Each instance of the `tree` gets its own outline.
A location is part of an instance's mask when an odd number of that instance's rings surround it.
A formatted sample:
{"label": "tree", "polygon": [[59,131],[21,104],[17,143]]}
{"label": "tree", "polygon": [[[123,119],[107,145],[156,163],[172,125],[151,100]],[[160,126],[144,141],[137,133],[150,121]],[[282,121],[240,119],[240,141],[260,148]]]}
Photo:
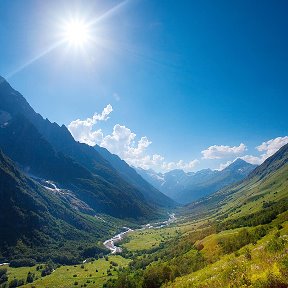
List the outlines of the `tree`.
{"label": "tree", "polygon": [[32,283],[34,280],[35,275],[33,274],[29,271],[27,275],[26,282],[27,283]]}

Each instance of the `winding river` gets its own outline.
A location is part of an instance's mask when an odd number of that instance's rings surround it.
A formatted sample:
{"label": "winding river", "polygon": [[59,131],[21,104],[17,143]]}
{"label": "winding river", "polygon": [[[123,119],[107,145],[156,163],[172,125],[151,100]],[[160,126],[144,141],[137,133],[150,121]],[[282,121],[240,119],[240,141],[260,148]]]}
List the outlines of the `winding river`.
{"label": "winding river", "polygon": [[[112,254],[120,253],[122,252],[122,248],[115,245],[117,243],[121,241],[124,237],[124,236],[130,232],[135,231],[132,229],[127,227],[123,227],[124,231],[103,242],[104,246],[110,250]],[[169,225],[175,221],[176,219],[175,215],[176,214],[173,213],[169,214],[169,219],[165,221],[149,224],[151,223],[149,223],[143,226],[142,228],[134,230],[136,231],[154,228],[155,229],[159,229]]]}
{"label": "winding river", "polygon": [[[123,227],[124,231],[103,242],[104,246],[110,250],[112,254],[122,253],[122,248],[115,245],[117,243],[121,241],[127,233],[134,231],[133,229],[127,227]],[[134,230],[137,231],[149,229],[159,229],[167,226],[176,221],[176,218],[174,213],[170,213],[172,214],[169,214],[169,219],[165,221],[149,224],[151,223],[149,223],[145,225],[141,228]],[[9,263],[0,263],[0,266],[9,265]],[[55,185],[52,189],[58,189]],[[83,263],[87,262],[85,260]]]}

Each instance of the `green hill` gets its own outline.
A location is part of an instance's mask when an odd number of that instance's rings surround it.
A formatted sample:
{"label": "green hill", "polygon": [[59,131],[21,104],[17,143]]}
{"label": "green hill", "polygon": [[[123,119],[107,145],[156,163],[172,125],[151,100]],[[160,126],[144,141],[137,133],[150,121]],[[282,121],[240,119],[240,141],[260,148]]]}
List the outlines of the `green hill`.
{"label": "green hill", "polygon": [[72,208],[70,204],[52,191],[45,189],[38,184],[21,173],[15,166],[0,150],[0,232],[0,260],[7,261],[14,259],[32,258],[38,261],[44,261],[48,259],[52,259],[58,262],[69,263],[78,262],[82,257],[87,257],[91,248],[92,257],[97,252],[104,252],[105,250],[97,244],[99,240],[108,236],[111,232],[117,230],[111,225],[103,224],[103,222],[93,217],[83,214]]}
{"label": "green hill", "polygon": [[247,178],[240,182],[200,200],[187,205],[184,210],[190,217],[209,215],[221,219],[222,221],[226,219],[237,218],[254,213],[276,206],[278,202],[288,198],[288,144],[287,144],[269,158],[262,164],[249,174]]}
{"label": "green hill", "polygon": [[[246,287],[257,288],[288,287],[288,258],[287,254],[288,244],[288,143],[251,173],[241,182],[220,191],[198,201],[190,204],[178,211],[178,222],[160,231],[156,229],[145,232],[140,231],[129,237],[122,246],[126,249],[125,254],[133,259],[127,270],[119,274],[118,279],[109,281],[105,287],[193,287],[197,288],[218,287]],[[135,246],[134,242],[135,237],[146,239],[147,245]],[[149,246],[149,240],[154,240],[153,244]]]}

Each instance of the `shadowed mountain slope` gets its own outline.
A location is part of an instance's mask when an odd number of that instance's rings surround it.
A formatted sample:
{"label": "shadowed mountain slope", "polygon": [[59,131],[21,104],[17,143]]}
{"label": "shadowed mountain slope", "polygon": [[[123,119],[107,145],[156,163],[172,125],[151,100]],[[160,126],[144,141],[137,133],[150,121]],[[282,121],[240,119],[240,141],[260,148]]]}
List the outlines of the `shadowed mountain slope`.
{"label": "shadowed mountain slope", "polygon": [[115,217],[136,219],[155,218],[159,217],[158,205],[151,200],[149,204],[142,192],[122,178],[115,168],[106,160],[92,147],[85,144],[81,144],[75,141],[66,127],[51,122],[35,112],[21,94],[13,89],[3,78],[0,78],[0,148],[27,173],[37,177],[55,181],[63,188],[70,189],[76,194],[78,198],[84,201],[98,213],[106,213]]}
{"label": "shadowed mountain slope", "polygon": [[94,147],[98,153],[105,159],[117,170],[121,177],[129,183],[134,186],[142,193],[146,200],[159,206],[162,207],[172,208],[176,206],[175,202],[164,194],[162,193],[146,181],[132,168],[124,161],[120,159],[117,155],[112,154],[106,149],[97,145]]}
{"label": "shadowed mountain slope", "polygon": [[[0,149],[0,232],[0,259],[3,259],[33,257],[38,260],[56,257],[60,260],[61,254],[66,255],[66,261],[70,256],[70,260],[78,258],[83,251],[77,250],[75,243],[82,243],[84,249],[85,246],[94,242],[101,237],[108,235],[110,227],[97,220],[92,217],[85,215],[72,208],[69,203],[51,190],[43,188],[32,180],[28,178],[19,171],[9,158],[4,155]],[[97,248],[101,251],[104,248]]]}

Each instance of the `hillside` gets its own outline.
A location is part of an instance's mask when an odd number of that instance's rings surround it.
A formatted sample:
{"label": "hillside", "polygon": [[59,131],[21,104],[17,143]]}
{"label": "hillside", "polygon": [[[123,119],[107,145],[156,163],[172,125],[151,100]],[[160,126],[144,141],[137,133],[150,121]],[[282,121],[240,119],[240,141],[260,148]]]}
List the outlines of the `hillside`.
{"label": "hillside", "polygon": [[112,288],[129,287],[195,287],[199,288],[210,287],[248,287],[255,288],[288,287],[288,259],[287,255],[288,243],[288,166],[287,162],[288,154],[288,143],[251,173],[242,181],[178,210],[178,222],[161,230],[153,229],[137,231],[129,235],[122,245],[126,250],[124,256],[132,257],[133,261],[125,271],[119,274],[118,278],[108,281],[106,287]]}
{"label": "hillside", "polygon": [[[144,197],[134,187],[130,186],[123,181],[122,185],[116,186],[102,178],[92,174],[89,170],[71,159],[60,152],[56,152],[51,145],[47,142],[33,125],[23,116],[18,114],[14,117],[4,126],[0,130],[0,146],[6,154],[20,165],[25,172],[36,177],[47,180],[56,182],[58,186],[74,191],[74,195],[83,201],[94,210],[94,214],[99,213],[106,213],[119,218],[133,218],[144,217],[148,212],[152,213],[152,208],[144,201]],[[122,195],[120,203],[120,195]]]}
{"label": "hillside", "polygon": [[141,191],[120,176],[117,170],[92,147],[85,144],[81,144],[75,141],[66,127],[51,122],[35,112],[21,94],[15,90],[2,78],[0,85],[0,133],[1,137],[0,142],[0,148],[27,173],[32,176],[49,180],[56,181],[58,186],[71,190],[76,196],[82,200],[97,213],[106,213],[115,217],[142,220],[146,218],[152,219],[160,216],[158,209],[160,203],[149,197],[149,203]]}
{"label": "hillside", "polygon": [[287,176],[288,170],[288,144],[279,149],[275,154],[270,157],[262,164],[253,171],[242,181],[236,184],[221,190],[215,193],[210,196],[190,204],[185,207],[186,212],[191,215],[203,215],[204,212],[210,215],[233,218],[237,218],[259,211],[264,207],[272,206],[281,200],[286,198],[288,194],[288,180]]}
{"label": "hillside", "polygon": [[70,263],[79,261],[85,254],[86,249],[93,247],[95,251],[104,252],[103,248],[97,245],[97,241],[115,230],[114,225],[103,225],[103,222],[79,212],[76,205],[72,208],[69,202],[51,189],[46,189],[22,174],[15,166],[0,150],[0,231],[0,259],[7,261],[14,259],[32,258],[38,261],[44,261],[49,258],[61,263]]}

